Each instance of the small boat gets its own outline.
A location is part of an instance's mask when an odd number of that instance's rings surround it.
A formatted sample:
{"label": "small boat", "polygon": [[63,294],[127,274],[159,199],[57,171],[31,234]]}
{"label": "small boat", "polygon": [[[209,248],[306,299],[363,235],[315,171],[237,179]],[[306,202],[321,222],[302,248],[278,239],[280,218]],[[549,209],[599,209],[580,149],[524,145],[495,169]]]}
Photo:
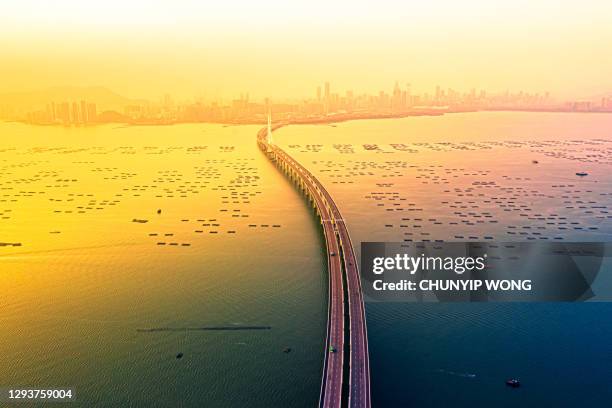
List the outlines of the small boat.
{"label": "small boat", "polygon": [[289,347],[285,347],[283,350],[284,353],[289,353],[291,352],[291,348]]}
{"label": "small boat", "polygon": [[514,379],[509,379],[505,381],[506,385],[513,388],[517,388],[521,385],[519,380],[512,378]]}
{"label": "small boat", "polygon": [[138,219],[134,218],[132,221],[132,222],[137,223],[147,223],[148,221],[149,220],[142,219]]}
{"label": "small boat", "polygon": [[534,164],[538,164],[540,162],[537,160],[532,160],[533,165]]}
{"label": "small boat", "polygon": [[181,352],[179,352],[176,356],[177,359],[181,359],[182,358],[184,354]]}
{"label": "small boat", "polygon": [[585,172],[576,172],[576,175],[582,177],[586,176],[589,174]]}
{"label": "small boat", "polygon": [[157,212],[157,214],[161,214],[162,210],[160,209],[158,209]]}
{"label": "small boat", "polygon": [[334,346],[330,345],[329,348],[329,352],[332,353],[336,353],[337,350]]}

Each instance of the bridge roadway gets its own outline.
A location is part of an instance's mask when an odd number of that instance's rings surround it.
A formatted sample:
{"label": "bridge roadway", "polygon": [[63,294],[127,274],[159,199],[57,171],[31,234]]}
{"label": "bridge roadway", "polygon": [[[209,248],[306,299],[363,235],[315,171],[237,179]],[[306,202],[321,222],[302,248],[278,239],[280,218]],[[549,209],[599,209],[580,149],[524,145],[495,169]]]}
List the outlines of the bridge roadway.
{"label": "bridge roadway", "polygon": [[[354,251],[346,225],[337,206],[323,185],[305,168],[278,146],[267,143],[268,128],[262,128],[258,134],[258,143],[261,149],[299,185],[313,202],[322,223],[327,252],[329,277],[329,291],[326,347],[319,405],[326,408],[346,407],[359,408],[371,408],[368,348],[364,306],[358,267]],[[345,302],[348,303],[349,327],[345,327]],[[345,368],[349,370],[348,376],[349,384],[343,384]],[[345,344],[345,330],[349,331],[349,345]],[[348,387],[348,401],[343,392],[343,387]],[[343,279],[343,270],[346,278],[346,300]],[[348,365],[345,354],[345,346],[349,349]],[[277,129],[283,125],[277,125],[269,131]],[[335,352],[330,351],[330,346]]]}

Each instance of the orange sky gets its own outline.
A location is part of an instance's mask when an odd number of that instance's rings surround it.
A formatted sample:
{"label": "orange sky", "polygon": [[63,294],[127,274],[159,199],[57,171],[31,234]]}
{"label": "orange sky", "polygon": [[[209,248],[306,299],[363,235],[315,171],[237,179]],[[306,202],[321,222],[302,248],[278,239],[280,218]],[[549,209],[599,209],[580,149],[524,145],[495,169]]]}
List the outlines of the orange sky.
{"label": "orange sky", "polygon": [[403,84],[410,82],[414,91],[429,91],[437,84],[462,90],[485,88],[491,91],[505,90],[548,91],[561,98],[590,96],[612,91],[612,23],[612,1],[517,1],[336,1],[332,0],[286,1],[265,0],[185,1],[148,1],[108,0],[103,2],[20,0],[4,1],[0,21],[0,48],[2,52],[0,92],[30,90],[59,85],[103,85],[130,97],[157,98],[168,91],[179,98],[230,98],[248,90],[254,99],[269,96],[275,98],[313,96],[317,84],[330,80],[333,90],[374,91],[391,88],[397,79]]}

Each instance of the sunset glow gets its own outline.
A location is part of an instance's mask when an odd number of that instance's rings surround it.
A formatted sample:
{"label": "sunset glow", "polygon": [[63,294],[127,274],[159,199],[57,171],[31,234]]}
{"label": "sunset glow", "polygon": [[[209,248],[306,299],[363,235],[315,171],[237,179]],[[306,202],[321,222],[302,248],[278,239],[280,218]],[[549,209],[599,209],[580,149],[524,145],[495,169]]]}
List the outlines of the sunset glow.
{"label": "sunset glow", "polygon": [[104,86],[133,98],[156,98],[167,92],[182,98],[229,98],[248,91],[253,97],[296,98],[312,95],[315,85],[328,79],[342,89],[351,89],[357,92],[375,92],[398,81],[411,84],[416,91],[430,90],[438,84],[467,90],[473,87],[502,91],[507,89],[534,92],[550,91],[556,97],[586,98],[612,89],[612,56],[607,48],[612,41],[612,3],[604,1],[570,2],[539,1],[471,2],[439,1],[428,2],[364,1],[228,1],[222,2],[110,1],[95,3],[72,1],[29,1],[5,1],[0,19],[0,45],[3,50],[3,62],[0,66],[0,92],[31,90],[60,85]]}

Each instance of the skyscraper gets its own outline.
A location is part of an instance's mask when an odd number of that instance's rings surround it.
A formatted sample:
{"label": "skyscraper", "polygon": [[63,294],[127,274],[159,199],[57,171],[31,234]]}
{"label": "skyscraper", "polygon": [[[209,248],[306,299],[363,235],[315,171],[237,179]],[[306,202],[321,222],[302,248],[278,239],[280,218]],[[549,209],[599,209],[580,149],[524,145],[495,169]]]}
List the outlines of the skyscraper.
{"label": "skyscraper", "polygon": [[72,118],[71,122],[74,123],[79,123],[80,119],[79,110],[79,106],[77,102],[72,102]]}
{"label": "skyscraper", "polygon": [[80,103],[80,122],[85,123],[89,122],[88,121],[87,109],[87,105],[86,101],[82,100]]}
{"label": "skyscraper", "polygon": [[95,122],[97,118],[97,113],[96,104],[94,103],[88,103],[87,106],[87,118],[88,122]]}

